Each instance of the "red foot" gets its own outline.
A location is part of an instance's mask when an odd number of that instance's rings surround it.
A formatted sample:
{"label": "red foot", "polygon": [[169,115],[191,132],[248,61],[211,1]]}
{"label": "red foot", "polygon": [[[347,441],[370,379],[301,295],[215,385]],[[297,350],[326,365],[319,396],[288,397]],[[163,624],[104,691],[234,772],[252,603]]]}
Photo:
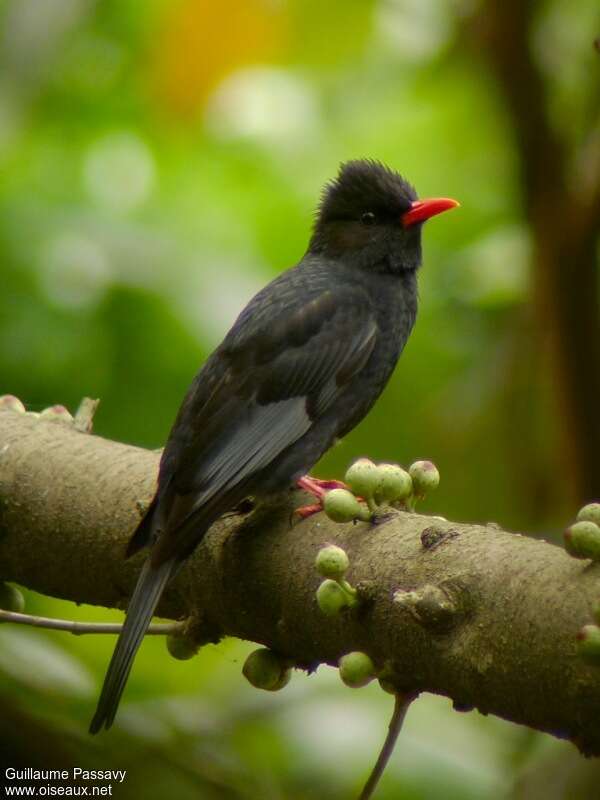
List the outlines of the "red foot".
{"label": "red foot", "polygon": [[[333,479],[320,479],[309,476],[303,476],[318,486],[328,491],[337,488],[348,489],[348,486],[342,481],[337,480]],[[299,480],[303,480],[302,478]]]}
{"label": "red foot", "polygon": [[311,494],[321,502],[326,492],[325,488],[320,485],[320,481],[311,477],[311,476],[306,475],[297,480],[296,485],[301,489]]}
{"label": "red foot", "polygon": [[321,501],[327,491],[337,488],[349,488],[342,481],[334,480],[323,480],[306,475],[297,480],[297,485],[298,487],[311,494]]}
{"label": "red foot", "polygon": [[327,491],[337,488],[348,488],[342,481],[334,480],[323,480],[306,475],[297,480],[298,487],[311,494],[316,498],[318,502],[314,504],[303,506],[295,510],[294,513],[302,518],[306,518],[323,510],[323,499]]}
{"label": "red foot", "polygon": [[307,518],[317,513],[321,512],[323,508],[321,504],[317,503],[317,504],[306,505],[298,508],[293,511],[294,515],[297,515],[303,519]]}

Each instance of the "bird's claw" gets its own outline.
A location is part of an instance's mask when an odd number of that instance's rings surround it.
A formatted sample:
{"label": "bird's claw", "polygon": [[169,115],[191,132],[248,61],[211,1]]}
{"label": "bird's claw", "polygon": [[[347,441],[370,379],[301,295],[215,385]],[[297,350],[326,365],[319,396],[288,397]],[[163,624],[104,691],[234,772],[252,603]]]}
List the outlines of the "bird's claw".
{"label": "bird's claw", "polygon": [[293,514],[296,515],[302,519],[305,519],[319,512],[323,511],[323,507],[321,503],[316,503],[299,507],[293,511]]}
{"label": "bird's claw", "polygon": [[317,503],[302,506],[294,510],[293,514],[299,516],[302,520],[310,516],[323,510],[323,500],[326,493],[331,490],[340,488],[347,489],[347,485],[341,481],[337,480],[325,480],[306,475],[300,478],[297,482],[297,487],[312,495],[317,499]]}
{"label": "bird's claw", "polygon": [[322,504],[323,498],[328,491],[338,488],[349,488],[342,481],[334,480],[325,480],[306,475],[297,480],[296,485],[301,489],[314,496]]}
{"label": "bird's claw", "polygon": [[348,489],[348,486],[343,481],[332,479],[327,480],[306,476],[319,487],[324,489],[327,491],[340,488],[343,489]]}

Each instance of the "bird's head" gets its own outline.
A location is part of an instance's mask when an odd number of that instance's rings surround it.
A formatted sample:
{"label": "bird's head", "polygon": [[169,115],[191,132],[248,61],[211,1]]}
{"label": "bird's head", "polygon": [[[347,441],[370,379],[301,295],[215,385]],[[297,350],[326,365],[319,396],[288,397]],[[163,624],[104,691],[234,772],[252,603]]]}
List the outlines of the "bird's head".
{"label": "bird's head", "polygon": [[368,160],[353,160],[341,165],[337,178],[325,185],[309,247],[310,252],[319,252],[334,259],[339,258],[363,268],[397,273],[416,269],[421,264],[421,226],[428,218],[458,205],[456,201],[445,198],[419,200],[413,187],[397,173],[379,162]]}

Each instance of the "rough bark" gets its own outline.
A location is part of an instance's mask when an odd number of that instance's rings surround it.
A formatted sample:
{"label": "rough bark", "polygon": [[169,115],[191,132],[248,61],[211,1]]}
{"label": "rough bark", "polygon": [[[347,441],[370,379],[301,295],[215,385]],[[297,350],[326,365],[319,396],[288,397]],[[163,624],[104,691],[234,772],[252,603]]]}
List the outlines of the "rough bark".
{"label": "rough bark", "polygon": [[[321,514],[291,526],[290,511],[298,497],[291,494],[248,513],[227,516],[215,524],[184,570],[168,588],[159,612],[169,618],[193,617],[198,638],[213,640],[227,634],[266,644],[308,669],[322,662],[334,664],[342,653],[359,648],[369,653],[379,667],[391,667],[397,687],[409,692],[428,691],[449,696],[459,709],[476,708],[571,740],[586,754],[600,755],[600,671],[577,658],[575,636],[600,598],[600,565],[571,559],[561,548],[489,525],[461,524],[399,511],[380,524],[335,525]],[[71,426],[4,411],[0,415],[0,579],[11,580],[41,592],[79,602],[123,607],[134,583],[141,559],[123,560],[124,544],[153,488],[159,455],[78,432]],[[361,592],[360,607],[334,620],[323,618],[314,599],[319,580],[313,564],[319,546],[333,541],[346,548],[352,562],[348,578]]]}

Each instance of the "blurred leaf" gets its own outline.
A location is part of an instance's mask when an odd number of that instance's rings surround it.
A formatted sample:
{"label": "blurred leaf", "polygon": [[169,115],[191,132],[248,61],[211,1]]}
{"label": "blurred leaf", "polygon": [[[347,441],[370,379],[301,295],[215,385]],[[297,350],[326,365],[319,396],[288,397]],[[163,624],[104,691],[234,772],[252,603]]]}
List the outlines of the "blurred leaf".
{"label": "blurred leaf", "polygon": [[55,692],[62,695],[71,695],[77,697],[89,696],[95,686],[88,671],[77,659],[63,650],[38,631],[28,630],[6,624],[0,631],[0,668],[14,679],[38,692]]}

